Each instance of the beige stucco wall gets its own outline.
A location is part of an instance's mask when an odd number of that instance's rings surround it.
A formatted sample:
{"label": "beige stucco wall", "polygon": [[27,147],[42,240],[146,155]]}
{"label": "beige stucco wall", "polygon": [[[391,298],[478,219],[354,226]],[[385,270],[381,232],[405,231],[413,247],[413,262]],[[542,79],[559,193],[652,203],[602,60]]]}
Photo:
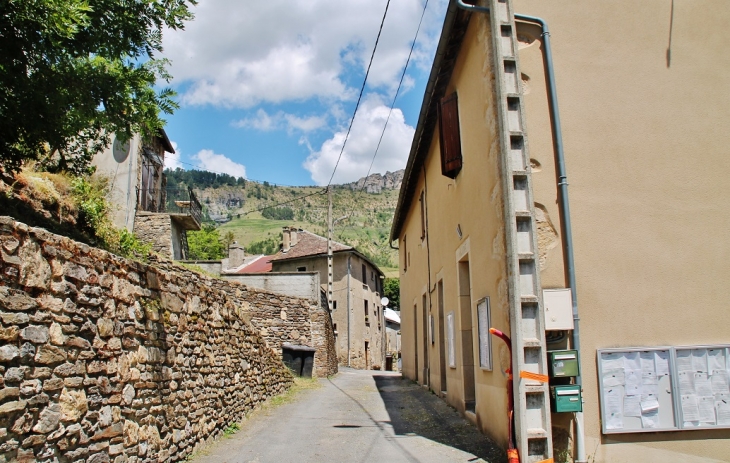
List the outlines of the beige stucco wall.
{"label": "beige stucco wall", "polygon": [[142,146],[140,135],[135,135],[129,142],[129,149],[126,153],[122,150],[114,150],[115,143],[121,145],[116,139],[116,135],[112,135],[112,143],[102,152],[96,155],[92,161],[92,165],[96,167],[96,172],[106,176],[110,179],[110,199],[114,208],[112,216],[114,225],[119,228],[127,228],[129,232],[133,230],[135,216],[137,197],[136,189],[139,183],[141,150]]}
{"label": "beige stucco wall", "polygon": [[[353,368],[368,369],[378,366],[384,369],[383,346],[385,326],[383,316],[383,309],[380,303],[381,296],[379,292],[380,284],[378,274],[371,265],[353,253],[342,252],[334,254],[333,269],[333,300],[338,308],[332,312],[332,320],[336,328],[335,344],[340,365],[348,365],[348,318],[347,314],[348,302],[347,296],[348,286],[348,257],[350,261],[350,275],[349,279],[350,299],[350,354],[349,363]],[[323,257],[302,258],[290,261],[273,261],[273,271],[295,272],[300,267],[305,267],[307,272],[315,271],[319,273],[322,290],[327,290],[327,258]],[[361,265],[366,264],[368,282],[363,285]],[[369,316],[368,320],[369,324],[365,324],[364,300],[368,301]],[[366,360],[365,341],[368,345]],[[375,278],[371,277],[375,271]]]}
{"label": "beige stucco wall", "polygon": [[[487,18],[474,15],[471,21],[446,94],[458,91],[463,163],[461,171],[453,181],[441,174],[438,127],[432,135],[429,153],[412,202],[399,241],[401,260],[401,319],[403,370],[406,376],[424,383],[424,359],[429,358],[429,387],[435,391],[446,391],[447,402],[464,413],[464,378],[473,374],[476,392],[476,415],[466,414],[478,423],[481,429],[507,447],[507,419],[506,370],[509,365],[509,355],[503,343],[493,340],[492,356],[494,366],[492,371],[479,368],[478,331],[476,304],[484,297],[490,297],[492,326],[510,333],[509,328],[504,236],[502,222],[502,188],[499,173],[500,162],[494,99],[492,61],[483,57],[491,47]],[[455,318],[456,368],[450,368],[446,359],[446,388],[441,382],[439,345],[447,340],[441,339],[437,287],[439,279],[444,283],[444,324],[449,312],[453,311]],[[468,258],[471,278],[469,298],[460,298],[456,263],[462,258]],[[423,294],[426,294],[427,313],[434,317],[435,343],[429,343],[425,353],[423,339],[428,337],[428,330],[423,330]],[[421,240],[420,193],[425,187],[428,209],[428,240]],[[463,368],[464,348],[471,348],[475,366]],[[471,346],[464,346],[461,329],[470,326],[473,342]],[[461,318],[460,303],[469,304],[472,320]],[[404,260],[410,254],[409,267],[404,272]],[[462,229],[462,239],[457,234],[457,224]],[[418,366],[414,363],[417,352]]]}
{"label": "beige stucco wall", "polygon": [[[597,462],[661,461],[666,462],[728,461],[729,437],[728,430],[601,435],[596,366],[596,348],[723,343],[730,342],[730,313],[720,301],[730,277],[730,245],[724,235],[730,227],[730,217],[724,204],[730,193],[729,170],[730,120],[730,52],[721,33],[730,20],[726,1],[677,1],[661,0],[576,3],[571,1],[514,0],[515,12],[544,17],[550,26],[568,175],[581,322],[581,356],[585,398],[586,447]],[[560,237],[552,145],[543,76],[543,64],[538,42],[520,50],[521,71],[530,78],[525,103],[531,156],[541,164],[541,171],[534,172],[535,200],[544,205]],[[541,277],[544,287],[563,286],[561,248],[550,249]]]}

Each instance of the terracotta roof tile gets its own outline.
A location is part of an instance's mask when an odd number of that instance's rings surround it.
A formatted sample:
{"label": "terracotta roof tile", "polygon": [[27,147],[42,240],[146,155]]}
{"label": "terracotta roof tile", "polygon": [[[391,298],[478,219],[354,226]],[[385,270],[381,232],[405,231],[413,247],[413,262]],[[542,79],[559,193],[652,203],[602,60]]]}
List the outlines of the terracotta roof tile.
{"label": "terracotta roof tile", "polygon": [[239,274],[256,273],[266,273],[271,272],[272,269],[271,256],[261,255],[247,264],[240,268],[235,271]]}
{"label": "terracotta roof tile", "polygon": [[[293,246],[285,253],[280,250],[269,260],[273,261],[282,260],[327,254],[327,238],[302,230],[297,233],[298,239],[297,243]],[[354,248],[335,241],[332,241],[333,252],[348,250],[353,250]]]}

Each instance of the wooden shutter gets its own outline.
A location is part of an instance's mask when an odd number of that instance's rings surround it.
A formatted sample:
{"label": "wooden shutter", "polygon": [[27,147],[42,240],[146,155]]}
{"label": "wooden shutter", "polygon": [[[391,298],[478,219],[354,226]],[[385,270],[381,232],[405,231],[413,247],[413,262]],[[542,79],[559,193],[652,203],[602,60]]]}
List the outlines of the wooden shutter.
{"label": "wooden shutter", "polygon": [[451,178],[455,178],[462,166],[462,154],[461,150],[457,94],[454,93],[449,96],[442,98],[439,105],[439,128],[441,155],[442,174]]}

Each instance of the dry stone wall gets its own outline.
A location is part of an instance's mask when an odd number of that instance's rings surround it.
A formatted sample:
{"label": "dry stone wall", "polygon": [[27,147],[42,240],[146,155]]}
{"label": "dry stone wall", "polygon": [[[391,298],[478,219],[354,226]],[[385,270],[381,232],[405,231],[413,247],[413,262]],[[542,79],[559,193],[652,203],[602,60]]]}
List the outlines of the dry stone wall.
{"label": "dry stone wall", "polygon": [[281,355],[281,347],[285,344],[291,344],[316,348],[314,361],[313,376],[324,377],[337,373],[337,360],[335,351],[334,334],[331,319],[327,310],[321,307],[317,301],[267,293],[251,290],[251,296],[244,306],[244,310],[250,318],[251,322],[260,329],[260,332],[270,347]]}
{"label": "dry stone wall", "polygon": [[162,260],[143,265],[0,216],[0,461],[117,462],[177,461],[186,458],[203,440],[219,435],[226,426],[269,397],[284,391],[291,384],[292,376],[244,315],[242,307],[252,295],[243,286],[206,277]]}

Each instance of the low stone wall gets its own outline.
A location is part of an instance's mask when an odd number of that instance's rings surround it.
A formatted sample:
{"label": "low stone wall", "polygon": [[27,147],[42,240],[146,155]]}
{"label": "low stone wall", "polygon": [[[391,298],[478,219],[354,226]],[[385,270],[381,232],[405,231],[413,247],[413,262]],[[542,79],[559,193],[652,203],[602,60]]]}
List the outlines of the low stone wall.
{"label": "low stone wall", "polygon": [[0,461],[121,462],[179,461],[187,457],[203,440],[219,435],[229,423],[241,420],[245,412],[272,396],[284,391],[291,383],[293,377],[246,318],[242,306],[256,307],[263,293],[249,291],[240,285],[209,278],[163,260],[143,265],[0,216],[0,434]]}

